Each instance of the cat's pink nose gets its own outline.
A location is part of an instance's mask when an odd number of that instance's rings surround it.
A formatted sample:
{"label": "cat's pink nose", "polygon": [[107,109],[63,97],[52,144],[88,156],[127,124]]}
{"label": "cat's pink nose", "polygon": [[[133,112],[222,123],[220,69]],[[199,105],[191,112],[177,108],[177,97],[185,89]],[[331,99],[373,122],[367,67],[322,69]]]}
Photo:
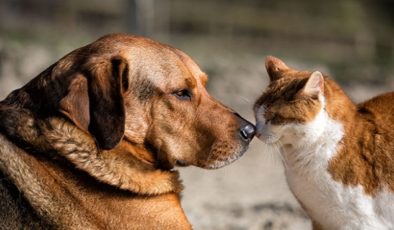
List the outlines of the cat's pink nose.
{"label": "cat's pink nose", "polygon": [[256,132],[255,136],[258,138],[262,137],[261,136],[261,133],[257,132]]}

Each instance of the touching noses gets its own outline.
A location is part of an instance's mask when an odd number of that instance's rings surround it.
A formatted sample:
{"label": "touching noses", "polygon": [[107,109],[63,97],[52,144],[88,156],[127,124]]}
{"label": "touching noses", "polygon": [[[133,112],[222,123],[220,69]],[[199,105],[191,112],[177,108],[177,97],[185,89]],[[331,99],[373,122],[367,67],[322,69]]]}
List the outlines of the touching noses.
{"label": "touching noses", "polygon": [[240,123],[240,128],[239,133],[242,140],[246,142],[250,142],[254,136],[256,132],[255,126],[251,123],[246,120],[239,115],[240,114],[235,113]]}
{"label": "touching noses", "polygon": [[255,134],[255,129],[253,125],[249,124],[247,124],[247,125],[240,129],[240,133],[243,139],[250,141],[253,137]]}

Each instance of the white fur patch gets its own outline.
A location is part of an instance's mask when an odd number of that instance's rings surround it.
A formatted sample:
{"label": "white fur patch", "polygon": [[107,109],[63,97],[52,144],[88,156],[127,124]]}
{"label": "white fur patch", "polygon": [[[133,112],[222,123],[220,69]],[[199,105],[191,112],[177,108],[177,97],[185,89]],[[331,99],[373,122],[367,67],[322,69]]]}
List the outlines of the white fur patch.
{"label": "white fur patch", "polygon": [[274,143],[278,141],[279,140],[279,136],[275,134],[281,133],[280,132],[280,130],[274,130],[276,129],[280,129],[280,127],[278,126],[274,126],[270,124],[266,124],[266,120],[264,115],[266,110],[265,106],[260,106],[257,110],[255,114],[256,116],[256,135],[258,138],[266,143]]}

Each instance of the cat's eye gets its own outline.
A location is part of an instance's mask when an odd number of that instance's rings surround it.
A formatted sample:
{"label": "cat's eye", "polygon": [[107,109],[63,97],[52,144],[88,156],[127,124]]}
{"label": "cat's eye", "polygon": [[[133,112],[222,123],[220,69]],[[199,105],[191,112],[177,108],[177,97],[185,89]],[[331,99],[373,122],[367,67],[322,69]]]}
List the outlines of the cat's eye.
{"label": "cat's eye", "polygon": [[276,117],[273,117],[270,121],[271,124],[275,125],[280,123],[280,120],[278,116],[274,116]]}
{"label": "cat's eye", "polygon": [[182,89],[184,90],[178,90],[172,93],[174,96],[180,100],[187,100],[191,101],[192,97],[192,93],[191,91],[187,89]]}
{"label": "cat's eye", "polygon": [[269,117],[271,118],[266,118],[265,123],[266,124],[272,124],[272,121],[274,117]]}
{"label": "cat's eye", "polygon": [[284,118],[281,116],[277,114],[274,115],[268,119],[266,119],[266,124],[271,123],[269,124],[276,125],[277,125],[283,122]]}

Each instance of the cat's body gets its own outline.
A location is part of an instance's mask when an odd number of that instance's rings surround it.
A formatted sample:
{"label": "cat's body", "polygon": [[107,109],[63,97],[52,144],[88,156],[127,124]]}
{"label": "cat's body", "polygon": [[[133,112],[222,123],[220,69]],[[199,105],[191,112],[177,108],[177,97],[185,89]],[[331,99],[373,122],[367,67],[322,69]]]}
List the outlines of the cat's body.
{"label": "cat's body", "polygon": [[279,147],[284,161],[287,180],[291,190],[313,221],[315,228],[332,229],[394,229],[394,93],[388,93],[374,98],[358,105],[354,105],[335,82],[323,76],[318,72],[301,72],[290,69],[278,59],[269,56],[266,64],[271,81],[267,91],[256,101],[255,108],[258,132],[257,136],[265,142]]}

